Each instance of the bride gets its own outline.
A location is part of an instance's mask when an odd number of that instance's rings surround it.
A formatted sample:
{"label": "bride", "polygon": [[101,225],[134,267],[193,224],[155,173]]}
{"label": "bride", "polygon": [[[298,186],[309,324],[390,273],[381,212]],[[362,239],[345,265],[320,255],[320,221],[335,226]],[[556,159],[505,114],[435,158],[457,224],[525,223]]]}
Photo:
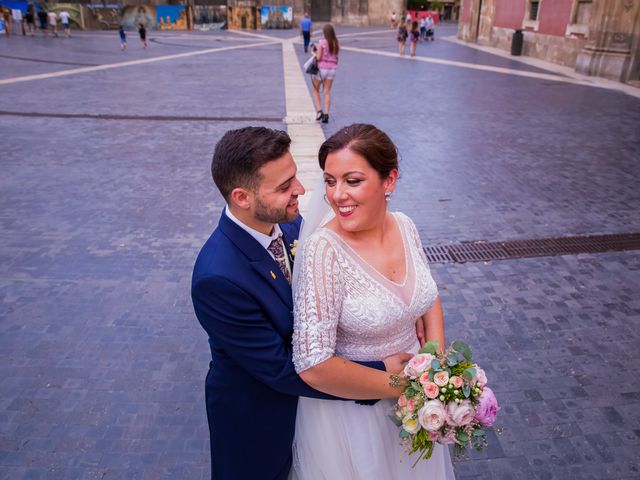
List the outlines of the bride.
{"label": "bride", "polygon": [[[436,444],[432,457],[413,466],[417,453],[409,458],[407,448],[400,443],[398,429],[388,417],[402,388],[385,373],[352,362],[384,358],[397,352],[416,352],[425,341],[436,340],[444,347],[444,328],[441,305],[415,225],[405,214],[388,212],[387,204],[398,179],[397,149],[388,136],[372,125],[354,124],[339,131],[323,143],[318,154],[323,174],[329,215],[322,220],[317,211],[306,218],[295,264],[293,361],[300,377],[313,388],[343,398],[384,399],[372,405],[305,398],[299,398],[294,447],[293,478],[301,480],[454,479],[453,471],[447,448]],[[416,336],[416,318],[423,327],[420,342]]]}

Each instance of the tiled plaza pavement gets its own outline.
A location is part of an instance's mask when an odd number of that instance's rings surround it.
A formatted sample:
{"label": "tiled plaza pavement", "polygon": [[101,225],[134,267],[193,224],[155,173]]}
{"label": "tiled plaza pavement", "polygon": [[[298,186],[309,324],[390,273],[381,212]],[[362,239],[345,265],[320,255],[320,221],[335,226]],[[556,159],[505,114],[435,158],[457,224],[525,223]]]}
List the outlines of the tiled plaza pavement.
{"label": "tiled plaza pavement", "polygon": [[[206,339],[193,314],[189,296],[190,271],[197,251],[215,224],[222,204],[208,175],[213,144],[228,129],[255,123],[247,118],[272,119],[264,125],[286,128],[281,46],[272,44],[55,78],[0,85],[0,112],[47,113],[50,117],[0,115],[2,137],[0,191],[0,479],[208,478],[209,464],[203,385],[209,357]],[[402,153],[402,181],[391,206],[409,214],[417,222],[424,242],[435,243],[640,231],[638,180],[640,149],[640,100],[619,91],[344,51],[333,94],[334,106],[325,134],[354,121],[374,122],[393,136]],[[486,452],[456,465],[458,479],[640,479],[636,458],[640,442],[640,338],[639,253],[627,252],[432,266],[445,304],[448,337],[468,340],[485,366],[502,405],[500,420],[503,430]],[[70,39],[0,38],[0,79],[159,56],[265,42],[227,32],[152,35],[151,48],[143,53],[135,35],[129,34],[129,51],[119,52],[117,33],[87,32]],[[419,46],[419,55],[539,73],[538,69],[442,40],[453,28],[444,26],[433,44]],[[372,30],[341,29],[343,46],[393,52],[395,44],[385,42],[385,34],[360,35]],[[86,118],[99,115],[149,117],[138,119]],[[196,117],[225,117],[225,121],[200,121]],[[55,114],[77,114],[82,118],[56,118]],[[191,121],[156,117],[194,117]]]}

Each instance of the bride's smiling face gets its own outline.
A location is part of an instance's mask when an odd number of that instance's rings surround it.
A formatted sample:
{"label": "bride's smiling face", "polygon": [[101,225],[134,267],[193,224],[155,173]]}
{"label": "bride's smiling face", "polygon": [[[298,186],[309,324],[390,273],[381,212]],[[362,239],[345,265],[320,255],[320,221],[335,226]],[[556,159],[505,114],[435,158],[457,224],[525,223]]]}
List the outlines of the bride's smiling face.
{"label": "bride's smiling face", "polygon": [[341,228],[350,232],[356,232],[374,228],[385,220],[386,209],[385,191],[391,193],[395,187],[398,173],[394,168],[386,179],[381,179],[377,170],[372,167],[366,159],[348,148],[344,148],[328,155],[326,159],[324,174],[325,187],[327,199],[335,213]]}

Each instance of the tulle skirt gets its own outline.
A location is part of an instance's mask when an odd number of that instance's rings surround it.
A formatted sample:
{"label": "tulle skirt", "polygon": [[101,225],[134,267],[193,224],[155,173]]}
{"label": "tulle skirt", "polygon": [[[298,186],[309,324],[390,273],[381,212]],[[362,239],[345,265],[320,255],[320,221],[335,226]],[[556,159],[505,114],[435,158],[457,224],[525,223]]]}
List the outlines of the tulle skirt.
{"label": "tulle skirt", "polygon": [[421,460],[413,467],[418,454],[408,455],[407,447],[401,444],[398,435],[399,429],[388,417],[392,414],[394,401],[387,399],[370,406],[359,405],[351,401],[319,400],[301,397],[298,404],[292,478],[298,480],[403,480],[407,479],[426,480],[455,480],[448,448],[441,445],[435,445],[432,457],[427,460]]}

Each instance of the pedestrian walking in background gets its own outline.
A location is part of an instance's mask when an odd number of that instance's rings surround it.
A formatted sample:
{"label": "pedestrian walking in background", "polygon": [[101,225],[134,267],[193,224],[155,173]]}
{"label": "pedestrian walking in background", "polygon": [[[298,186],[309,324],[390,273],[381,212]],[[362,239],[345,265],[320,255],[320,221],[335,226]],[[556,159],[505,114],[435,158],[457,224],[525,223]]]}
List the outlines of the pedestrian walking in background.
{"label": "pedestrian walking in background", "polygon": [[419,29],[417,21],[413,21],[411,25],[410,40],[410,56],[413,57],[416,55],[416,51],[418,40],[419,42],[420,34]]}
{"label": "pedestrian walking in background", "polygon": [[121,50],[125,50],[127,46],[126,34],[123,26],[121,24],[119,28],[119,33]]}
{"label": "pedestrian walking in background", "polygon": [[47,13],[42,7],[38,10],[37,14],[39,23],[39,26],[42,31],[44,37],[45,39],[48,35],[47,22]]}
{"label": "pedestrian walking in background", "polygon": [[422,17],[422,18],[420,21],[420,39],[423,41],[427,40],[426,39],[426,17]]}
{"label": "pedestrian walking in background", "polygon": [[411,25],[412,18],[410,12],[407,11],[406,13],[405,20],[405,24],[407,25]]}
{"label": "pedestrian walking in background", "polygon": [[307,13],[305,13],[303,18],[300,22],[300,28],[303,38],[304,48],[304,52],[307,53],[310,42],[311,34],[312,23]]}
{"label": "pedestrian walking in background", "polygon": [[390,19],[390,24],[392,29],[395,29],[397,25],[397,15],[395,11],[392,11],[392,13]]}
{"label": "pedestrian walking in background", "polygon": [[397,32],[397,39],[399,47],[399,55],[403,57],[405,49],[408,32],[404,22],[401,22]]}
{"label": "pedestrian walking in background", "polygon": [[65,10],[64,10],[59,13],[59,15],[66,38],[70,37],[70,14]]}
{"label": "pedestrian walking in background", "polygon": [[146,30],[143,24],[141,23],[140,22],[138,30],[141,42],[144,49],[148,48],[147,47],[146,34]]}
{"label": "pedestrian walking in background", "polygon": [[35,27],[35,17],[33,4],[29,4],[27,7],[27,11],[25,15],[25,18],[27,26],[27,30],[32,37],[33,37],[36,30]]}
{"label": "pedestrian walking in background", "polygon": [[3,7],[1,7],[0,8],[2,8],[2,17],[4,22],[5,30],[5,34],[10,37],[12,30],[12,16],[11,9]]}
{"label": "pedestrian walking in background", "polygon": [[58,37],[57,28],[57,16],[55,12],[51,11],[49,11],[47,15],[49,28],[52,32],[52,34],[56,37]]}
{"label": "pedestrian walking in background", "polygon": [[431,39],[429,40],[433,41],[435,37],[434,32],[434,23],[433,19],[431,15],[428,15],[426,21],[426,26],[425,24],[426,30],[426,39]]}
{"label": "pedestrian walking in background", "polygon": [[[323,123],[328,123],[331,98],[331,90],[333,83],[338,62],[339,50],[339,43],[332,24],[325,24],[323,28],[323,33],[324,37],[318,43],[315,53],[319,70],[318,74],[312,76],[313,89],[313,97],[317,112],[316,120],[319,120]],[[321,86],[324,103],[324,110],[321,102],[320,93]]]}

